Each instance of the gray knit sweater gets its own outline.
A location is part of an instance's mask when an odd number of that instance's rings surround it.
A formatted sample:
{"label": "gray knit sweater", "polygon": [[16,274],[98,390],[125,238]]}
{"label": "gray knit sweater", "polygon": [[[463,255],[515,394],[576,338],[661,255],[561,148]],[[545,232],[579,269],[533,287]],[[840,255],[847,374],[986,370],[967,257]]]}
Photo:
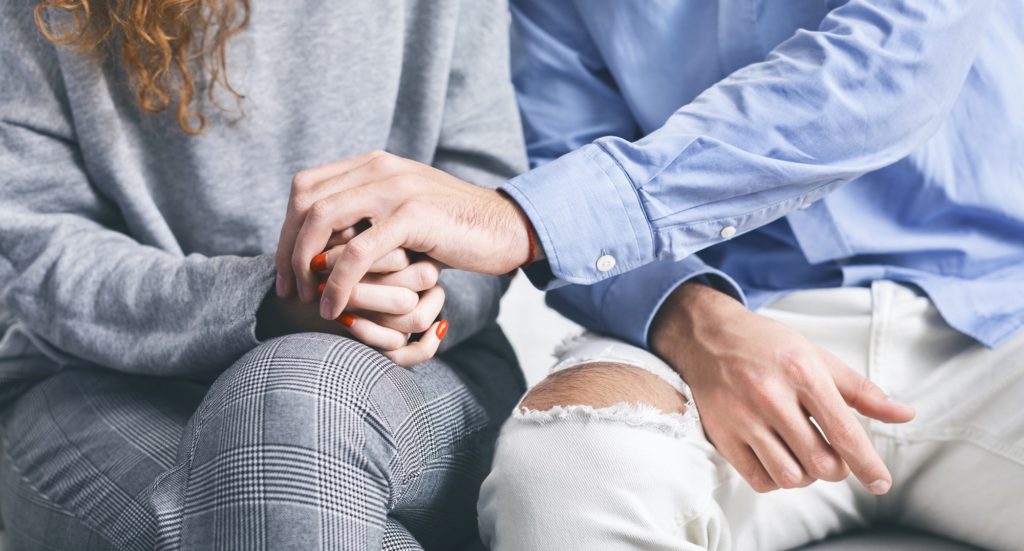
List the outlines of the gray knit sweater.
{"label": "gray knit sweater", "polygon": [[[479,185],[495,186],[525,168],[525,155],[508,72],[508,20],[504,2],[485,0],[386,0],[254,2],[251,26],[229,44],[228,67],[231,84],[244,95],[241,119],[230,97],[221,97],[226,113],[206,105],[209,128],[197,138],[182,133],[171,114],[141,114],[117,61],[102,65],[43,40],[30,17],[37,0],[7,0],[0,5],[0,326],[0,395],[17,390],[15,382],[81,363],[133,373],[178,376],[223,368],[258,343],[254,334],[257,310],[274,281],[273,253],[285,210],[292,175],[301,169],[378,148],[431,164]],[[504,279],[446,271],[447,313],[456,342],[494,321]]]}

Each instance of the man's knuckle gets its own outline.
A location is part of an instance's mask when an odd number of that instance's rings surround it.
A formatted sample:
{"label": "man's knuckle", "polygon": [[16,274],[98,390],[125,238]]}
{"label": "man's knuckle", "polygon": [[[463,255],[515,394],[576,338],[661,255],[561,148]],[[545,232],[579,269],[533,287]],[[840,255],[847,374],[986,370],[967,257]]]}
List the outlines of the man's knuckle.
{"label": "man's knuckle", "polygon": [[300,193],[310,188],[315,183],[314,180],[312,170],[304,170],[293,174],[291,188],[294,193]]}
{"label": "man's knuckle", "polygon": [[368,242],[364,239],[360,239],[356,238],[349,242],[344,249],[343,254],[347,260],[354,262],[361,262],[368,258],[369,254],[370,254]]}
{"label": "man's knuckle", "polygon": [[814,359],[806,354],[799,352],[786,352],[781,356],[780,361],[783,370],[790,382],[796,386],[801,387],[806,387],[810,385],[814,379],[816,374]]}
{"label": "man's knuckle", "polygon": [[855,408],[863,402],[867,396],[870,396],[873,391],[878,387],[869,379],[861,377],[856,389],[853,394],[849,399],[850,406]]}
{"label": "man's knuckle", "polygon": [[393,157],[385,152],[374,152],[367,164],[370,169],[379,172],[388,172],[394,165],[393,161],[394,161]]}
{"label": "man's knuckle", "polygon": [[279,249],[275,255],[275,264],[279,270],[291,268],[291,260],[292,252],[283,249]]}
{"label": "man's knuckle", "polygon": [[[393,186],[396,192],[403,196],[409,197],[419,191],[423,191],[422,183],[419,178],[413,175],[404,175],[394,179]],[[416,203],[416,199],[407,199],[403,204],[398,207],[397,211],[403,215],[410,215],[415,213],[410,211]]]}
{"label": "man's knuckle", "polygon": [[331,211],[331,205],[326,201],[322,200],[318,200],[309,207],[308,216],[313,223],[321,223],[325,221],[330,217]]}
{"label": "man's knuckle", "polygon": [[848,449],[852,447],[857,442],[856,434],[859,427],[852,422],[846,421],[837,421],[831,426],[827,435],[830,443],[837,448]]}
{"label": "man's knuckle", "polygon": [[766,479],[765,478],[765,474],[757,463],[750,461],[736,467],[737,471],[747,480],[752,482]]}
{"label": "man's knuckle", "polygon": [[803,488],[808,486],[812,484],[816,479],[816,478],[806,475],[798,481],[794,488]]}
{"label": "man's knuckle", "polygon": [[748,482],[757,493],[768,493],[779,488],[771,479],[761,475],[755,475],[747,478]]}
{"label": "man's knuckle", "polygon": [[758,408],[772,407],[776,405],[778,401],[777,390],[776,386],[765,380],[758,379],[751,382],[748,388],[752,399],[756,403]]}
{"label": "man's knuckle", "polygon": [[293,194],[289,209],[293,216],[301,216],[302,213],[307,213],[313,202],[314,202],[310,194],[304,191],[298,191]]}
{"label": "man's knuckle", "polygon": [[297,252],[291,256],[290,263],[291,269],[296,273],[303,273],[304,270],[308,269],[308,264],[306,260],[301,257]]}
{"label": "man's knuckle", "polygon": [[831,454],[824,452],[812,452],[807,458],[805,468],[809,475],[817,479],[831,479],[835,477],[839,464],[836,458]]}
{"label": "man's knuckle", "polygon": [[803,473],[796,472],[788,469],[784,469],[776,475],[778,486],[785,489],[799,488],[804,478]]}

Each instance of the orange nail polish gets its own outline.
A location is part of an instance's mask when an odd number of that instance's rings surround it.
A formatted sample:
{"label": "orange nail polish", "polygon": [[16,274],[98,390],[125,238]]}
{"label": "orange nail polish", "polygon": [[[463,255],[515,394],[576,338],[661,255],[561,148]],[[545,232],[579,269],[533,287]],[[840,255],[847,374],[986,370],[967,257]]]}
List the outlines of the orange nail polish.
{"label": "orange nail polish", "polygon": [[347,327],[352,327],[355,320],[355,316],[347,313],[343,313],[342,315],[338,317],[336,321]]}
{"label": "orange nail polish", "polygon": [[325,252],[319,254],[312,259],[310,263],[310,269],[315,272],[321,272],[326,271],[327,265],[327,253]]}
{"label": "orange nail polish", "polygon": [[445,320],[441,320],[436,329],[436,334],[439,340],[443,340],[448,330],[449,326],[448,322]]}
{"label": "orange nail polish", "polygon": [[326,283],[327,282],[320,282],[318,285],[317,289],[318,293],[322,295],[325,289]]}

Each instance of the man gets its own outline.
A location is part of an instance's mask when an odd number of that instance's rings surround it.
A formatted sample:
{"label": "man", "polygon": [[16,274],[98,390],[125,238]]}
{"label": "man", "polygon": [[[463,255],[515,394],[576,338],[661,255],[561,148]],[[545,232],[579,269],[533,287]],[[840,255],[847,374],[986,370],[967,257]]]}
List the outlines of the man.
{"label": "man", "polygon": [[[1024,241],[1024,104],[1024,82],[1015,77],[1024,58],[1024,7],[1012,1],[876,1],[763,3],[739,0],[666,4],[522,0],[513,4],[519,40],[516,79],[535,170],[508,182],[500,194],[476,190],[437,171],[377,153],[356,158],[333,183],[336,192],[306,220],[295,249],[296,267],[322,246],[330,232],[370,216],[375,226],[351,242],[329,281],[321,307],[325,318],[343,309],[352,286],[378,256],[400,245],[423,251],[453,267],[496,273],[542,259],[528,270],[555,306],[587,327],[630,343],[590,335],[567,345],[553,374],[528,394],[506,429],[480,504],[482,530],[493,549],[632,548],[786,548],[876,520],[900,521],[988,547],[1010,548],[1024,536],[1014,498],[1024,493],[1024,425],[1018,405],[1024,392]],[[408,193],[385,193],[406,181]]]}

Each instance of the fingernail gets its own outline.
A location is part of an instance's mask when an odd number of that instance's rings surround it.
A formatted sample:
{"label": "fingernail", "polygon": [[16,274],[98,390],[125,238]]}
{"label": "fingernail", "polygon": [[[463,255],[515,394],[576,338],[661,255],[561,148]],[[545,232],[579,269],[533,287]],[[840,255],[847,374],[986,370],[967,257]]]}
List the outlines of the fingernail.
{"label": "fingernail", "polygon": [[347,327],[352,327],[353,323],[354,325],[355,318],[352,314],[344,313],[338,317],[336,321]]}
{"label": "fingernail", "polygon": [[275,281],[276,292],[278,296],[283,298],[285,294],[285,282],[284,278],[281,274],[277,274]]}
{"label": "fingernail", "polygon": [[315,272],[321,272],[326,271],[327,265],[327,253],[325,252],[317,255],[311,260],[310,265],[310,269]]}
{"label": "fingernail", "polygon": [[325,319],[333,319],[333,303],[328,299],[322,299],[320,302],[320,310],[321,316]]}
{"label": "fingernail", "polygon": [[439,340],[443,340],[448,330],[449,326],[448,322],[445,320],[441,320],[437,327],[435,332]]}
{"label": "fingernail", "polygon": [[880,495],[884,494],[888,491],[890,487],[890,483],[884,479],[880,479],[875,481],[868,484],[868,490],[876,495]]}
{"label": "fingernail", "polygon": [[322,295],[325,289],[326,283],[327,282],[320,282],[317,288],[318,294]]}

